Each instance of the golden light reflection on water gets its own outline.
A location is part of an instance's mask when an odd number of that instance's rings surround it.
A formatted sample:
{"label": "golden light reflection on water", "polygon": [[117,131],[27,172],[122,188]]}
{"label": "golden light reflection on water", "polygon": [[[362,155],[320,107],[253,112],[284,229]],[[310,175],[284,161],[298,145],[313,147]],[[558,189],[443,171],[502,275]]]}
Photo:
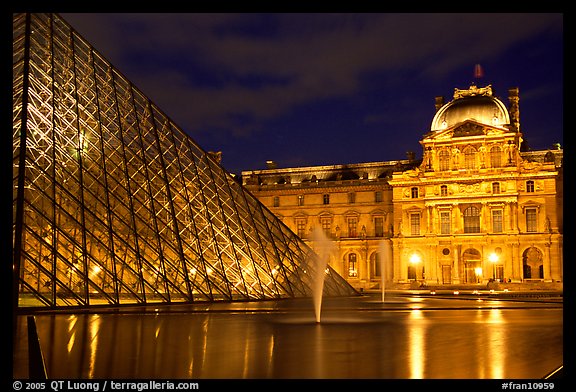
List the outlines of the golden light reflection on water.
{"label": "golden light reflection on water", "polygon": [[[319,325],[299,321],[284,322],[286,315],[260,317],[256,315],[199,314],[131,315],[71,315],[39,317],[40,339],[45,350],[47,365],[55,377],[101,378],[106,377],[130,378],[134,377],[219,378],[319,378],[348,377],[424,379],[433,378],[462,378],[499,379],[529,376],[542,373],[561,361],[561,309],[546,313],[532,311],[493,308],[471,309],[430,310],[415,301],[410,303],[405,311],[377,313],[364,312],[355,318],[333,318]],[[538,346],[534,344],[534,334],[539,335]]]}
{"label": "golden light reflection on water", "polygon": [[72,350],[74,345],[76,332],[75,327],[78,320],[78,318],[76,315],[72,315],[68,317],[69,322],[68,323],[68,330],[69,334],[71,331],[71,335],[68,341],[67,348],[69,354]]}
{"label": "golden light reflection on water", "polygon": [[268,361],[267,359],[268,366],[268,370],[267,377],[273,377],[274,354],[274,336],[272,333],[269,337],[268,350]]}
{"label": "golden light reflection on water", "polygon": [[96,354],[98,351],[98,341],[99,333],[101,322],[101,318],[96,315],[92,315],[91,320],[89,323],[90,339],[90,349],[89,368],[89,372],[88,374],[89,378],[93,378],[96,367]]}
{"label": "golden light reflection on water", "polygon": [[481,329],[482,333],[477,334],[475,346],[479,348],[475,353],[478,362],[477,366],[480,379],[500,379],[505,378],[506,352],[508,351],[506,346],[508,335],[505,330],[505,322],[501,309],[494,308],[489,310],[485,309],[477,311],[476,322],[481,324],[485,327]]}
{"label": "golden light reflection on water", "polygon": [[504,379],[505,356],[507,351],[505,346],[507,341],[505,332],[502,326],[504,322],[501,309],[491,309],[489,312],[487,321],[490,325],[488,327],[488,344],[490,355],[490,359],[488,362],[490,365],[490,369],[489,378],[498,379]]}
{"label": "golden light reflection on water", "polygon": [[423,379],[425,374],[426,344],[425,331],[426,333],[426,321],[420,309],[413,309],[410,313],[410,320],[411,328],[408,329],[408,341],[410,379]]}

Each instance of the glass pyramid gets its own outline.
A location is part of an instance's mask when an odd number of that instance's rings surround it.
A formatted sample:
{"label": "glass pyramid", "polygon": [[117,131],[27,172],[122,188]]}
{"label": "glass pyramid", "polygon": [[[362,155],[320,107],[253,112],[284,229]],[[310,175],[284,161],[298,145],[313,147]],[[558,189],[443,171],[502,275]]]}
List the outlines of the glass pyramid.
{"label": "glass pyramid", "polygon": [[[197,301],[227,301],[301,297],[311,297],[316,254],[162,112],[60,17],[53,14],[18,14],[13,16],[13,261],[15,306],[22,308],[63,308],[133,304],[186,303]],[[340,275],[327,267],[323,294],[329,296],[358,294]]]}

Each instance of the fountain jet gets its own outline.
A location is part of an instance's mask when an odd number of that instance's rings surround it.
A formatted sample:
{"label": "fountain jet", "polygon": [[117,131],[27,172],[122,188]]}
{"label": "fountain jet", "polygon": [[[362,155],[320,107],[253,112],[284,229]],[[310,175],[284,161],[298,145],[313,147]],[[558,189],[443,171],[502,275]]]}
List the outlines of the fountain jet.
{"label": "fountain jet", "polygon": [[316,255],[315,260],[315,268],[312,287],[313,291],[313,298],[316,322],[320,324],[324,281],[327,271],[326,273],[329,258],[335,249],[333,241],[329,239],[321,228],[315,228],[313,232],[313,244]]}

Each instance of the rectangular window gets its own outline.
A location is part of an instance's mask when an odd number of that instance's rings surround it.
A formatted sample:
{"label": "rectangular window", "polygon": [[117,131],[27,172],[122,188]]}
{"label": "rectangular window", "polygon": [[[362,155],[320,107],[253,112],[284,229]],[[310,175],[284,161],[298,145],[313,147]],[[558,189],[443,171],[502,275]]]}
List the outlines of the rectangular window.
{"label": "rectangular window", "polygon": [[304,195],[298,195],[298,204],[299,206],[303,206],[304,204]]}
{"label": "rectangular window", "polygon": [[411,198],[418,198],[419,196],[419,192],[417,187],[413,187],[412,189],[411,187]]}
{"label": "rectangular window", "polygon": [[470,206],[464,210],[464,233],[480,233],[480,210],[474,206]]}
{"label": "rectangular window", "polygon": [[382,202],[383,201],[382,192],[380,191],[376,191],[375,194],[375,202],[378,203]]}
{"label": "rectangular window", "polygon": [[378,237],[383,237],[384,235],[384,218],[382,217],[376,217],[374,218],[375,230],[375,236]]}
{"label": "rectangular window", "polygon": [[439,171],[445,171],[450,170],[450,152],[444,149],[440,151],[439,156]]}
{"label": "rectangular window", "polygon": [[330,236],[331,234],[331,218],[323,218],[322,217],[321,222],[322,229],[327,236]]}
{"label": "rectangular window", "polygon": [[299,219],[296,221],[297,231],[297,235],[301,238],[303,239],[305,237],[306,233],[305,231],[306,227],[306,221],[303,219]]}
{"label": "rectangular window", "polygon": [[355,202],[355,194],[354,192],[350,192],[349,194],[348,192],[348,203],[350,204],[354,204]]}
{"label": "rectangular window", "polygon": [[324,205],[328,205],[330,202],[330,195],[328,194],[324,194],[323,197],[323,203]]}
{"label": "rectangular window", "polygon": [[277,196],[276,195],[273,199],[273,206],[275,207],[279,207],[280,203],[280,198]]}
{"label": "rectangular window", "polygon": [[450,234],[451,232],[451,216],[450,212],[446,211],[442,211],[444,212],[440,212],[440,233],[443,234]]}
{"label": "rectangular window", "polygon": [[492,193],[495,194],[499,194],[500,192],[500,184],[498,182],[494,182],[493,184],[492,182]]}
{"label": "rectangular window", "polygon": [[413,213],[411,214],[410,215],[410,219],[411,235],[420,235],[420,214],[418,213]]}
{"label": "rectangular window", "polygon": [[530,180],[526,181],[526,192],[534,192],[534,181]]}
{"label": "rectangular window", "polygon": [[499,233],[503,232],[503,211],[501,210],[492,210],[492,231],[495,233]]}
{"label": "rectangular window", "polygon": [[448,189],[447,185],[441,185],[440,190],[441,197],[442,196],[448,196]]}
{"label": "rectangular window", "polygon": [[353,217],[355,218],[349,218],[347,219],[348,227],[348,236],[353,238],[357,237],[357,218]]}
{"label": "rectangular window", "polygon": [[526,231],[529,232],[537,232],[537,212],[536,208],[526,208],[525,213],[526,211]]}

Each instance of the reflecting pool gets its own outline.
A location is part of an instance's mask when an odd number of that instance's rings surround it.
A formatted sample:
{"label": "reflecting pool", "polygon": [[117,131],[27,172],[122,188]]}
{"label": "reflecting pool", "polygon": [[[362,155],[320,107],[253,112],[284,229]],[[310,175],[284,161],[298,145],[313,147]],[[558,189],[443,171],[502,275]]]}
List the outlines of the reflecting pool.
{"label": "reflecting pool", "polygon": [[[388,300],[382,304],[378,295],[353,298],[324,299],[321,323],[316,323],[311,299],[236,303],[198,304],[155,308],[135,308],[99,313],[64,314],[38,314],[35,319],[50,378],[111,378],[264,379],[352,378],[357,379],[468,379],[472,378],[493,379],[540,378],[563,363],[563,303],[510,301],[498,301],[489,299],[429,298],[387,295]],[[20,317],[17,335],[25,336],[26,318]],[[23,376],[25,370],[19,369],[20,358],[15,358],[14,377]]]}

